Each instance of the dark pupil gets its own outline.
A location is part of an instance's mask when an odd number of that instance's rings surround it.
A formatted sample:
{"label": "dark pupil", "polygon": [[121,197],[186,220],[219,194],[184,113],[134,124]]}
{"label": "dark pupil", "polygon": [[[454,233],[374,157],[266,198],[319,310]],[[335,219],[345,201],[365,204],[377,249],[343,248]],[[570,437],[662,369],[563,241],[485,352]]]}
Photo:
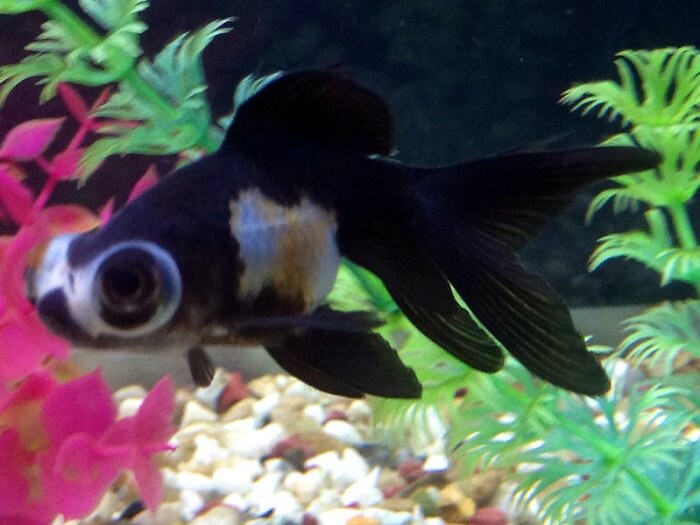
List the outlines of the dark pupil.
{"label": "dark pupil", "polygon": [[[145,268],[124,269],[114,268],[105,273],[104,279],[106,291],[115,302],[138,300],[139,296],[144,294],[148,288],[153,288],[153,282],[146,273]],[[152,282],[147,283],[148,279]]]}
{"label": "dark pupil", "polygon": [[104,321],[118,328],[134,328],[144,324],[151,320],[158,311],[161,291],[160,279],[156,269],[155,262],[150,255],[141,251],[132,249],[116,253],[106,260],[99,272],[100,314]]}

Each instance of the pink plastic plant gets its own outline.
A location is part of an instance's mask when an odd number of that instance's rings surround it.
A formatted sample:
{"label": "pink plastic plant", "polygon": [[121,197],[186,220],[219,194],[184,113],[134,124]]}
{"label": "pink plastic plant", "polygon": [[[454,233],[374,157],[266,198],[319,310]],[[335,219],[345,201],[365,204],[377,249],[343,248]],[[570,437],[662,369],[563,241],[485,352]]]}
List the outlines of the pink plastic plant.
{"label": "pink plastic plant", "polygon": [[[174,403],[173,383],[169,378],[162,379],[147,396],[136,415],[118,420],[109,389],[98,372],[62,382],[49,364],[68,357],[69,343],[45,330],[24,290],[24,275],[27,268],[35,264],[44,244],[57,233],[84,231],[96,227],[111,216],[111,200],[99,216],[82,207],[65,205],[45,206],[58,182],[80,177],[81,145],[89,133],[104,124],[94,120],[89,113],[110,97],[106,90],[90,109],[69,85],[61,85],[59,91],[66,105],[80,126],[67,147],[49,159],[45,153],[66,119],[39,119],[22,123],[11,130],[0,145],[0,222],[16,224],[16,234],[0,237],[0,496],[0,523],[11,525],[48,524],[60,513],[66,518],[80,517],[91,511],[122,469],[131,469],[147,508],[155,509],[161,497],[162,485],[160,474],[153,461],[153,454],[169,449],[167,442],[174,430],[170,424]],[[37,164],[47,177],[36,199],[22,181],[25,177],[23,165],[29,162]],[[156,182],[155,171],[150,168],[132,190],[131,198]]]}
{"label": "pink plastic plant", "polygon": [[174,406],[174,385],[169,377],[161,379],[149,393],[134,416],[116,420],[116,409],[110,392],[98,371],[61,384],[48,373],[37,372],[28,376],[0,408],[0,460],[0,492],[3,496],[0,508],[0,523],[49,523],[60,513],[67,519],[81,517],[90,512],[123,469],[131,470],[147,507],[154,509],[162,497],[161,477],[153,455],[171,448],[167,442],[173,432],[170,420]]}

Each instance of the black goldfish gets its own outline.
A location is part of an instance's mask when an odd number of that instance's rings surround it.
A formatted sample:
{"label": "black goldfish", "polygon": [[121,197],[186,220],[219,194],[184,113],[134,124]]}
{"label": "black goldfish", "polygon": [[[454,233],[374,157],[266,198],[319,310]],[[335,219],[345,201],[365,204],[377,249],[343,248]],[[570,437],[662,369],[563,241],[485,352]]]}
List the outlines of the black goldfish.
{"label": "black goldfish", "polygon": [[[244,80],[237,90],[235,114],[220,150],[176,171],[120,210],[104,227],[79,235],[57,237],[51,242],[31,280],[39,315],[54,332],[89,347],[176,348],[187,350],[194,382],[208,384],[213,367],[200,345],[208,343],[261,344],[285,370],[323,391],[349,396],[420,397],[421,385],[393,348],[373,330],[380,322],[372,312],[338,312],[325,303],[343,256],[377,274],[408,319],[430,339],[473,368],[490,373],[502,368],[504,347],[532,373],[560,387],[588,395],[602,394],[610,387],[607,376],[574,327],[566,305],[548,284],[520,264],[515,253],[585,185],[598,179],[655,167],[658,154],[638,148],[596,147],[550,152],[523,151],[441,167],[413,167],[393,159],[392,123],[387,105],[377,94],[329,71],[305,71]],[[468,311],[456,301],[452,286],[468,306]]]}

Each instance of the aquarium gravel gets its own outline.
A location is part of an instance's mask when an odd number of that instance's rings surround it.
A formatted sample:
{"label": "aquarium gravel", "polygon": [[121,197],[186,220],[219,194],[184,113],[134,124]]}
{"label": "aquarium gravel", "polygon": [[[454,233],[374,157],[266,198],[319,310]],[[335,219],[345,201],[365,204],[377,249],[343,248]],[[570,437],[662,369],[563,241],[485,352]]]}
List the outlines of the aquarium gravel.
{"label": "aquarium gravel", "polygon": [[[205,524],[352,525],[491,525],[523,522],[523,516],[511,517],[509,490],[498,471],[478,473],[467,485],[459,479],[445,449],[444,428],[436,416],[430,431],[434,439],[421,450],[411,450],[406,441],[391,448],[373,434],[371,405],[365,400],[345,398],[322,393],[287,375],[266,375],[245,384],[237,373],[218,371],[210,387],[193,390],[181,389],[177,391],[176,432],[171,441],[174,450],[159,455],[165,486],[165,497],[156,512],[144,511],[131,475],[123,474],[105,495],[96,510],[84,519],[67,521],[56,519],[55,524],[78,525],[125,524],[152,525]],[[147,391],[141,385],[123,387],[114,394],[122,417],[135,413]]]}

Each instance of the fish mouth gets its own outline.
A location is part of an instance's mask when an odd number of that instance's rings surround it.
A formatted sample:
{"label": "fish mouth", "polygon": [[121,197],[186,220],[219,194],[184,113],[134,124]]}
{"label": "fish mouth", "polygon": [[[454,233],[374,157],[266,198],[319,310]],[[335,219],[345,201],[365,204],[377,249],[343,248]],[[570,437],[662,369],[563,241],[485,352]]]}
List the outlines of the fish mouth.
{"label": "fish mouth", "polygon": [[92,341],[92,338],[84,332],[71,316],[67,298],[63,290],[59,288],[56,288],[35,299],[37,312],[42,321],[49,329],[53,333],[77,343],[88,343]]}

